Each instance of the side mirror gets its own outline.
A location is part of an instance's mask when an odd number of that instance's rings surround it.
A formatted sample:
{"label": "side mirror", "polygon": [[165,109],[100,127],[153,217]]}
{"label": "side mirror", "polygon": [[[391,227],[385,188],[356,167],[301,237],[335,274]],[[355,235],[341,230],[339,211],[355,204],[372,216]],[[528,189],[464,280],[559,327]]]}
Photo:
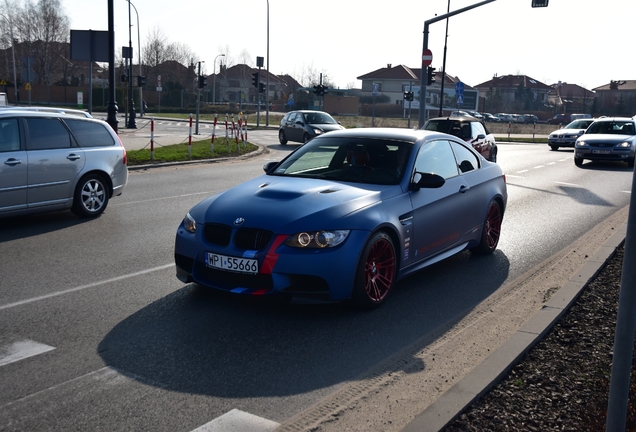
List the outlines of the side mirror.
{"label": "side mirror", "polygon": [[265,170],[265,173],[269,173],[279,162],[273,161],[269,161],[271,162],[267,162],[263,167],[264,172]]}
{"label": "side mirror", "polygon": [[480,134],[475,138],[478,139],[485,139],[485,135],[484,134]]}
{"label": "side mirror", "polygon": [[413,177],[411,184],[413,189],[418,190],[421,188],[431,189],[434,188],[439,188],[445,184],[445,179],[441,176],[437,174],[432,173],[428,173],[416,172]]}

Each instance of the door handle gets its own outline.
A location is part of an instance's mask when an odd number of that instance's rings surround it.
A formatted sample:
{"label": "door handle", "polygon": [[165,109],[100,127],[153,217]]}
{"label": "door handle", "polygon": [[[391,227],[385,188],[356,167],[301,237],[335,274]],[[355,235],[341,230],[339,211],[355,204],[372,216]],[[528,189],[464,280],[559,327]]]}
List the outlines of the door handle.
{"label": "door handle", "polygon": [[470,189],[470,187],[466,185],[461,185],[459,191],[460,193],[464,193]]}
{"label": "door handle", "polygon": [[67,159],[68,159],[72,161],[74,161],[80,159],[80,156],[76,154],[73,154],[73,153],[69,155],[68,154]]}
{"label": "door handle", "polygon": [[10,166],[14,166],[20,164],[21,164],[21,160],[13,158],[9,158],[3,163],[6,165]]}

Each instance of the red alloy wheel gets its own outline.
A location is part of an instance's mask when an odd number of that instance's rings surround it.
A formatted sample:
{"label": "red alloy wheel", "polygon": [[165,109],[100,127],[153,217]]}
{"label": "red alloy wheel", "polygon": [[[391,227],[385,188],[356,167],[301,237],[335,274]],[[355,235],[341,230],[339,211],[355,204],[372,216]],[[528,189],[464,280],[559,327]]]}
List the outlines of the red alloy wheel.
{"label": "red alloy wheel", "polygon": [[500,237],[502,220],[501,207],[496,203],[492,203],[489,208],[488,213],[486,219],[486,224],[485,228],[487,245],[489,249],[495,249],[498,243]]}
{"label": "red alloy wheel", "polygon": [[364,282],[365,290],[370,300],[374,302],[380,302],[386,297],[393,285],[395,274],[396,259],[393,247],[389,239],[382,237],[373,243],[367,256],[364,268]]}

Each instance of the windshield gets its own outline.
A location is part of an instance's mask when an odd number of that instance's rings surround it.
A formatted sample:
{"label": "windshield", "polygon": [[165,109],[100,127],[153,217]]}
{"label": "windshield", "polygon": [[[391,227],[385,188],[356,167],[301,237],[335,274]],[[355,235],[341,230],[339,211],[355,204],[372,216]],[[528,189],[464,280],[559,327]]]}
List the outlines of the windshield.
{"label": "windshield", "polygon": [[592,123],[587,130],[585,134],[605,134],[628,135],[636,135],[636,130],[634,126],[634,122],[630,121],[618,121],[599,121]]}
{"label": "windshield", "polygon": [[339,138],[322,137],[311,141],[303,146],[283,160],[272,175],[324,179],[336,181],[354,182],[385,185],[398,184],[402,178],[413,144],[409,142],[380,139],[351,137]]}
{"label": "windshield", "polygon": [[311,124],[337,124],[337,122],[329,115],[325,113],[315,112],[317,113],[305,113],[304,115],[306,123]]}
{"label": "windshield", "polygon": [[594,121],[592,120],[576,120],[566,126],[565,129],[587,129],[587,127]]}

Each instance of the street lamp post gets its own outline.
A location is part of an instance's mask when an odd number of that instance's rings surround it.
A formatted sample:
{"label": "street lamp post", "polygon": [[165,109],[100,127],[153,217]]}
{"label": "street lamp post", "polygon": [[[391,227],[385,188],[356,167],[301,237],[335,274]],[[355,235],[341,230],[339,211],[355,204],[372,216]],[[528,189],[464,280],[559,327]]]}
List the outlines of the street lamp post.
{"label": "street lamp post", "polygon": [[216,71],[215,67],[216,65],[216,61],[218,57],[225,56],[225,54],[220,54],[215,57],[213,67],[213,90],[212,88],[213,93],[213,97],[212,99],[213,105],[215,105],[215,101],[216,87],[215,83],[216,79]]}
{"label": "street lamp post", "polygon": [[269,126],[269,56],[270,58],[269,51],[269,0],[267,0],[267,66],[266,89],[266,126]]}
{"label": "street lamp post", "polygon": [[198,135],[199,133],[199,126],[200,104],[200,97],[201,85],[199,81],[201,80],[201,64],[205,61],[199,61],[198,63],[197,80],[197,94],[196,113],[196,117],[195,134]]}
{"label": "street lamp post", "polygon": [[129,49],[130,59],[129,63],[128,68],[129,100],[129,112],[128,123],[127,128],[136,128],[135,114],[135,110],[133,96],[133,90],[132,67],[132,51],[131,14],[131,3],[132,2],[128,1],[129,5]]}
{"label": "street lamp post", "polygon": [[[139,14],[134,4],[132,4],[130,0],[127,0],[134,9],[136,13],[138,33],[138,52],[139,72],[139,76],[142,76],[141,49],[140,40]],[[142,88],[143,87],[139,86],[139,105],[140,117],[143,117],[144,112]]]}

